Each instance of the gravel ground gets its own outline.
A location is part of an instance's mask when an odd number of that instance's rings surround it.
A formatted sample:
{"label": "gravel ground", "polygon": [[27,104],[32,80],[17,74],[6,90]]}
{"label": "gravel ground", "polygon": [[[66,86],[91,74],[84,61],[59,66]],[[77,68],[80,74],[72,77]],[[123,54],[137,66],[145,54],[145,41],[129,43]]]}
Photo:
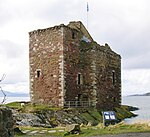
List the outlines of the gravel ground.
{"label": "gravel ground", "polygon": [[[150,133],[128,133],[124,134],[112,135],[104,135],[94,136],[90,136],[93,137],[150,137]],[[47,135],[49,136],[42,135],[40,136],[36,135],[36,137],[53,137],[55,136],[51,136]],[[35,135],[31,136],[33,137]],[[77,136],[76,134],[75,136]],[[27,137],[29,137],[28,135]],[[26,137],[26,136],[25,135],[25,137]]]}
{"label": "gravel ground", "polygon": [[150,133],[127,133],[125,134],[113,135],[109,135],[95,136],[91,136],[94,137],[150,137]]}

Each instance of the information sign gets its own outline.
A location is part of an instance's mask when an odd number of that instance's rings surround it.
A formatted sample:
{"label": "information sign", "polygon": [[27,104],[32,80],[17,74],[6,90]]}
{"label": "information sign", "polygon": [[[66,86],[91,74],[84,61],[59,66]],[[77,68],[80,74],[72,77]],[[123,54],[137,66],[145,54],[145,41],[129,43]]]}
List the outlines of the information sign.
{"label": "information sign", "polygon": [[107,126],[111,124],[115,124],[117,120],[116,115],[117,114],[113,111],[104,111],[102,112],[103,116],[103,120],[104,126]]}

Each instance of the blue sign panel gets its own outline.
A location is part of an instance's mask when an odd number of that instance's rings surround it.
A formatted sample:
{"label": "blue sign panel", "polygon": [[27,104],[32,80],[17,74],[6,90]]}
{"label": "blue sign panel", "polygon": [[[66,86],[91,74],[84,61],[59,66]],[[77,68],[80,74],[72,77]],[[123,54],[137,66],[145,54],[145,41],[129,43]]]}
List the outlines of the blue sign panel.
{"label": "blue sign panel", "polygon": [[105,126],[111,124],[115,124],[115,121],[117,121],[116,114],[114,111],[104,111],[103,113],[102,111],[103,117],[103,122]]}

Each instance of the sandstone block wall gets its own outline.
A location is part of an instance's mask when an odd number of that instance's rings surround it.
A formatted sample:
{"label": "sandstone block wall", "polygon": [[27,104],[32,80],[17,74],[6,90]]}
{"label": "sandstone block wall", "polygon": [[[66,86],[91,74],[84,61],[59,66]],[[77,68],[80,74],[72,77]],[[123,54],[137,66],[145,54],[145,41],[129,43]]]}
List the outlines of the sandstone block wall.
{"label": "sandstone block wall", "polygon": [[95,63],[95,80],[96,78],[95,82],[97,94],[97,102],[96,106],[97,108],[108,109],[112,109],[115,107],[119,107],[121,104],[121,57],[110,49],[110,47],[106,44],[105,46],[101,46],[101,47],[97,45],[95,50],[96,54]]}
{"label": "sandstone block wall", "polygon": [[59,106],[63,104],[63,26],[55,26],[57,27],[34,31],[29,33],[30,35],[29,55],[30,61],[30,87],[31,99],[33,103],[39,103],[50,104],[54,106]]}
{"label": "sandstone block wall", "polygon": [[99,109],[111,109],[120,105],[121,99],[121,58],[118,54],[111,50],[108,44],[102,46],[94,42],[92,38],[81,22],[72,22],[67,26],[63,25],[57,26],[51,28],[33,31],[29,33],[30,35],[30,86],[31,98],[33,103],[41,103],[48,104],[54,106],[64,106],[65,101],[86,101],[91,103],[91,107],[95,107]]}
{"label": "sandstone block wall", "polygon": [[82,84],[78,85],[77,84],[78,89],[76,95],[77,98],[78,96],[78,100],[85,101],[90,101],[92,106],[97,108],[100,109],[108,109],[106,110],[112,109],[115,107],[119,107],[121,103],[121,56],[112,51],[108,45],[102,46],[98,45],[97,43],[93,41],[88,43],[84,41],[80,41],[79,45],[79,60],[77,64],[78,72],[77,70],[78,74],[80,72],[82,76]]}
{"label": "sandstone block wall", "polygon": [[77,76],[79,72],[78,61],[79,63],[79,35],[78,31],[70,29],[71,28],[65,28],[64,33],[64,74],[65,88],[64,86],[65,92],[65,100],[67,101],[71,101],[75,100],[76,96],[77,96],[79,91],[77,85]]}
{"label": "sandstone block wall", "polygon": [[11,110],[8,110],[10,109],[0,107],[0,137],[13,137],[14,136],[13,127],[14,123]]}

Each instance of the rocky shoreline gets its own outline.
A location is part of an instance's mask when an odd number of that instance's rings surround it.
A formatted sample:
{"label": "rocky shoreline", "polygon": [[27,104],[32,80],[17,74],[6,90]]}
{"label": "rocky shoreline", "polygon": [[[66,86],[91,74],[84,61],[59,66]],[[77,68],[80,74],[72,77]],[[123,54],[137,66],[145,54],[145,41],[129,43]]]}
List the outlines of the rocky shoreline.
{"label": "rocky shoreline", "polygon": [[95,110],[93,111],[89,110],[85,110],[69,109],[61,109],[63,110],[58,110],[56,111],[52,110],[48,110],[40,111],[33,113],[21,113],[15,110],[12,110],[14,119],[15,119],[17,127],[18,126],[27,126],[38,127],[53,128],[58,126],[60,127],[64,127],[69,124],[78,124],[91,125],[95,126],[96,125],[100,122],[103,122],[100,120],[102,120],[101,116],[99,112]]}
{"label": "rocky shoreline", "polygon": [[[89,108],[85,109],[70,108],[66,109],[50,108],[47,106],[45,108],[40,106],[33,106],[32,107],[30,103],[27,103],[23,106],[21,106],[21,102],[17,102],[14,107],[12,104],[8,104],[7,107],[8,107],[12,110],[14,121],[15,119],[15,125],[18,126],[22,126],[41,127],[49,128],[60,127],[64,127],[69,124],[75,124],[84,125],[95,126],[98,124],[103,122],[103,119],[102,114],[100,110],[92,109]],[[116,112],[117,116],[118,122],[123,120],[123,119],[132,117],[137,116],[131,112],[129,111],[137,110],[137,108],[129,106],[122,106],[119,108],[115,108],[114,111]]]}

